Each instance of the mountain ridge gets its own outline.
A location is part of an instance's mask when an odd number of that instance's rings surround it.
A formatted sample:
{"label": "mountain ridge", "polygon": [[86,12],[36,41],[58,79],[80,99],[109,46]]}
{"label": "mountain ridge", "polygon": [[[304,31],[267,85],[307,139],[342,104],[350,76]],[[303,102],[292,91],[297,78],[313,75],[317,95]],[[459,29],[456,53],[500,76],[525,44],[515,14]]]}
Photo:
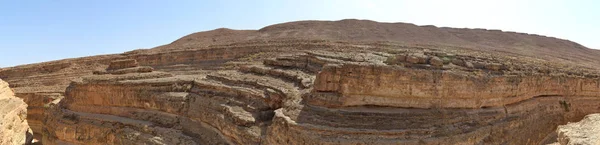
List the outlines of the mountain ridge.
{"label": "mountain ridge", "polygon": [[[334,41],[354,41],[377,42],[386,41],[412,45],[457,46],[474,50],[500,52],[551,59],[575,55],[577,63],[587,63],[591,65],[600,61],[593,58],[600,58],[600,51],[586,47],[578,43],[565,39],[541,35],[492,29],[439,27],[432,25],[417,25],[409,23],[398,22],[392,23],[371,21],[373,20],[344,19],[337,21],[309,20],[288,22],[270,25],[257,30],[237,30],[226,28],[220,28],[212,30],[197,32],[186,35],[168,44],[163,45],[148,49],[140,49],[129,51],[150,53],[186,49],[195,49],[208,47],[212,45],[222,45],[248,41],[274,40],[285,39],[325,40]],[[46,62],[53,62],[90,57],[94,56],[81,57],[56,60]],[[28,66],[33,64],[25,64],[12,67]],[[104,54],[103,56],[113,54]]]}

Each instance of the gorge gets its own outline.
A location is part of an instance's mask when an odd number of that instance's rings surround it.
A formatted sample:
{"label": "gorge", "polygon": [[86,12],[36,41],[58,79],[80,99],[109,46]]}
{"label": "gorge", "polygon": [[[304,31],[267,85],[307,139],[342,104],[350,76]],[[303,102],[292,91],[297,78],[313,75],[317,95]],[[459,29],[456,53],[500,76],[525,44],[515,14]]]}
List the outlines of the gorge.
{"label": "gorge", "polygon": [[10,108],[3,119],[19,124],[8,131],[22,135],[6,142],[25,141],[27,132],[34,138],[44,144],[313,144],[541,144],[555,143],[567,144],[565,135],[556,133],[558,126],[583,119],[587,114],[600,113],[600,52],[567,40],[531,34],[480,29],[464,29],[414,25],[405,23],[383,23],[365,20],[342,20],[338,21],[302,21],[271,25],[258,30],[233,30],[224,28],[191,34],[166,45],[116,54],[67,59],[5,68],[0,68],[0,78],[10,84],[0,83],[0,99]]}

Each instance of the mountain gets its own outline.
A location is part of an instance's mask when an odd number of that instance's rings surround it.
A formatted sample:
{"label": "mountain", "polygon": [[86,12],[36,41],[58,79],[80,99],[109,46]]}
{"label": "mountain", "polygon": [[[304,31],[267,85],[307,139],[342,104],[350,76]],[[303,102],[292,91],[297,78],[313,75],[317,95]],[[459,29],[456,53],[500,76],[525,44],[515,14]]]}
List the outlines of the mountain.
{"label": "mountain", "polygon": [[473,50],[502,52],[517,55],[523,55],[533,57],[537,57],[554,61],[571,61],[588,66],[599,66],[600,51],[588,48],[577,43],[568,40],[551,37],[532,34],[495,30],[437,27],[429,25],[425,26],[420,26],[407,23],[384,23],[367,20],[346,19],[338,21],[300,21],[284,23],[267,26],[258,30],[235,30],[224,28],[208,31],[194,33],[183,37],[167,45],[157,47],[152,51],[165,51],[184,48],[196,48],[240,42],[251,41],[259,41],[285,39],[327,40],[332,41],[351,41],[370,42],[387,41],[397,43],[416,45],[465,48]]}

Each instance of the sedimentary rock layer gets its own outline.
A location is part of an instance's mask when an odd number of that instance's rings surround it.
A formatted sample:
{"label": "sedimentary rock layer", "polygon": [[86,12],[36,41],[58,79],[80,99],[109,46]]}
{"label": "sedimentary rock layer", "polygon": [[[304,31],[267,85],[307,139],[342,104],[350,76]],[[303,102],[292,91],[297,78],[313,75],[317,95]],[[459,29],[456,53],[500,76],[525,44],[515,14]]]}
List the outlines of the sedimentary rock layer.
{"label": "sedimentary rock layer", "polygon": [[[242,144],[254,144],[260,142],[260,134],[265,128],[264,121],[269,119],[269,106],[261,101],[265,98],[253,98],[262,95],[249,90],[234,92],[232,88],[228,88],[215,82],[201,81],[196,81],[192,78],[173,77],[165,73],[153,72],[149,73],[137,73],[117,75],[100,75],[87,77],[80,82],[73,82],[67,90],[65,99],[55,106],[53,113],[47,116],[44,143],[49,144],[74,143],[78,144],[99,143],[122,144],[140,143],[153,144],[229,144],[233,143]],[[232,101],[240,101],[232,105]],[[218,94],[222,96],[212,96]]]}
{"label": "sedimentary rock layer", "polygon": [[[600,53],[569,41],[526,34],[496,31],[424,27],[405,24],[379,24],[368,21],[346,20],[337,22],[302,22],[273,25],[257,31],[240,31],[221,29],[189,35],[170,44],[151,49],[142,49],[119,54],[72,59],[0,69],[0,78],[7,80],[16,91],[16,96],[24,99],[29,105],[32,129],[42,134],[44,144],[316,144],[535,144],[551,142],[556,126],[581,119],[587,114],[600,112],[599,61]],[[349,29],[347,26],[366,29]]]}
{"label": "sedimentary rock layer", "polygon": [[21,98],[28,105],[27,110],[27,120],[28,124],[33,132],[35,139],[39,141],[42,137],[42,133],[44,113],[48,108],[50,103],[59,101],[63,97],[62,93],[56,92],[58,93],[37,92],[35,93],[15,93],[16,97]]}
{"label": "sedimentary rock layer", "polygon": [[429,108],[470,108],[497,107],[519,102],[539,96],[572,96],[593,97],[600,96],[600,79],[594,78],[536,75],[529,76],[507,75],[475,75],[452,71],[415,69],[410,69],[402,67],[394,67],[371,65],[344,65],[340,66],[328,66],[318,75],[315,84],[315,96],[307,100],[315,104],[332,107],[347,106],[361,106],[368,105],[398,107]]}
{"label": "sedimentary rock layer", "polygon": [[[55,106],[45,121],[44,140],[46,144],[72,143],[77,144],[97,143],[126,144],[134,142],[144,142],[150,144],[204,144],[384,144],[538,144],[547,138],[557,125],[579,119],[589,113],[600,112],[599,106],[597,78],[569,75],[560,76],[541,73],[524,73],[519,76],[508,73],[510,68],[502,69],[472,68],[447,63],[438,68],[426,64],[385,64],[390,54],[376,55],[372,52],[346,52],[353,55],[338,55],[325,52],[294,52],[287,55],[268,57],[257,63],[233,63],[239,65],[228,69],[193,75],[177,75],[161,72],[122,71],[112,69],[85,77],[70,84],[63,100]],[[392,92],[393,96],[381,94],[396,89],[401,92]],[[123,70],[141,67],[131,66]],[[360,99],[353,98],[359,92]],[[129,72],[114,74],[109,72]]]}
{"label": "sedimentary rock layer", "polygon": [[9,88],[7,83],[1,80],[0,81],[0,116],[1,114],[0,123],[0,145],[20,145],[25,144],[31,142],[33,138],[31,130],[29,128],[27,121],[27,104],[21,99],[15,97],[13,91]]}

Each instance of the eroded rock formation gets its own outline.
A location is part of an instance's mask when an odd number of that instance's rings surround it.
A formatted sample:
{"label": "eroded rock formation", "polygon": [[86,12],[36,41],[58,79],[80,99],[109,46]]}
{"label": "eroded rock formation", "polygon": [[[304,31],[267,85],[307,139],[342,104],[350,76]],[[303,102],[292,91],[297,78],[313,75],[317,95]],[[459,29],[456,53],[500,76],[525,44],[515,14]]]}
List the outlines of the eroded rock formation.
{"label": "eroded rock formation", "polygon": [[[337,22],[300,22],[270,26],[257,31],[239,31],[224,29],[192,34],[170,44],[147,50],[137,50],[119,54],[72,59],[0,69],[0,77],[9,81],[16,91],[16,96],[23,98],[30,106],[34,133],[43,135],[43,144],[132,144],[136,143],[155,144],[535,144],[555,142],[553,133],[558,125],[579,120],[588,114],[600,112],[600,62],[600,53],[569,41],[533,35],[496,31],[426,27],[403,24],[379,24],[368,21],[345,20]],[[344,28],[357,26],[373,29],[368,31]],[[532,40],[514,45],[520,39]]]}
{"label": "eroded rock formation", "polygon": [[15,97],[13,92],[8,86],[8,84],[0,79],[0,116],[1,114],[0,123],[0,145],[22,145],[28,143],[32,143],[33,135],[28,125],[27,120],[27,104],[21,99]]}
{"label": "eroded rock formation", "polygon": [[560,125],[557,130],[558,138],[558,142],[562,145],[589,145],[600,144],[600,114],[589,114],[585,118],[578,122],[571,122],[565,125]]}
{"label": "eroded rock formation", "polygon": [[[537,71],[549,68],[528,68],[525,61],[516,66],[502,63],[521,60],[505,60],[498,58],[487,63],[489,67],[471,67],[454,63],[460,62],[467,63],[483,58],[468,58],[465,54],[454,55],[441,65],[431,65],[432,50],[410,50],[423,53],[424,61],[405,61],[394,59],[398,62],[391,63],[389,58],[399,55],[372,51],[354,51],[350,47],[344,54],[332,53],[325,51],[294,52],[247,62],[242,58],[228,62],[224,68],[203,73],[182,75],[154,71],[150,68],[138,66],[135,60],[117,60],[107,69],[73,82],[67,89],[65,97],[48,116],[44,141],[48,143],[103,143],[126,144],[136,142],[145,142],[149,144],[200,144],[204,143],[245,144],[409,144],[470,144],[539,143],[554,131],[554,127],[567,121],[575,120],[589,113],[600,112],[598,94],[600,79],[592,76],[586,77],[558,68],[551,72]],[[112,67],[126,62],[130,64],[125,67]],[[436,52],[443,56],[448,53]]]}

